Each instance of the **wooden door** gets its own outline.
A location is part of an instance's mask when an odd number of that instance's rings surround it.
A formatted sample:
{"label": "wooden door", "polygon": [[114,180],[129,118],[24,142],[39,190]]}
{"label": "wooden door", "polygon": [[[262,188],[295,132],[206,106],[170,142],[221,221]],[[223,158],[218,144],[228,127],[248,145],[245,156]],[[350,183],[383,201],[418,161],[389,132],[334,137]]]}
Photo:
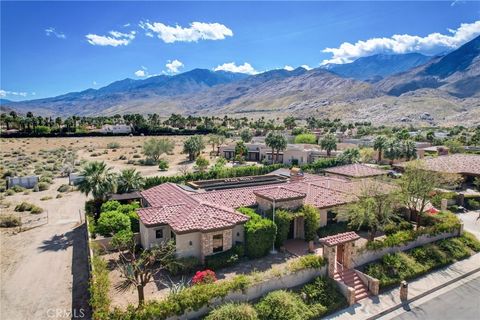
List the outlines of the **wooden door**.
{"label": "wooden door", "polygon": [[337,246],[337,263],[343,265],[344,249],[344,244],[342,244]]}

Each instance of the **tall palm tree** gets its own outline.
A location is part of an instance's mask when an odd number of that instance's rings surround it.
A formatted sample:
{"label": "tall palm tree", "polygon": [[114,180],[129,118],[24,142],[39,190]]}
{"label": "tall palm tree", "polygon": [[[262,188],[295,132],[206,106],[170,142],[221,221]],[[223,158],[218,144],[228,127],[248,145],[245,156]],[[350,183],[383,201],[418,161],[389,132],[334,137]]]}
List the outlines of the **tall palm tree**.
{"label": "tall palm tree", "polygon": [[123,169],[118,177],[117,184],[118,185],[117,190],[118,193],[127,193],[142,190],[143,186],[144,179],[136,169],[132,168],[128,169]]}
{"label": "tall palm tree", "polygon": [[389,139],[388,139],[386,143],[384,154],[386,158],[390,159],[390,164],[393,164],[394,160],[400,158],[402,154],[402,149],[400,143],[398,139],[394,137],[393,137]]}
{"label": "tall palm tree", "polygon": [[[270,132],[266,137],[265,142],[268,147],[272,148],[272,163],[274,163],[279,160],[279,155],[280,151],[285,149],[287,146],[287,141],[283,135],[276,133]],[[276,155],[274,158],[274,153],[276,149]]]}
{"label": "tall palm tree", "polygon": [[382,154],[387,144],[387,139],[385,136],[381,135],[375,138],[373,146],[374,150],[378,151],[378,158],[377,162],[380,163],[382,159]]}
{"label": "tall palm tree", "polygon": [[91,194],[93,198],[97,212],[101,205],[107,198],[108,194],[114,192],[116,188],[116,175],[112,172],[112,168],[108,167],[105,162],[95,161],[91,161],[86,164],[80,174],[84,179],[78,184],[78,189],[87,196]]}
{"label": "tall palm tree", "polygon": [[332,150],[336,150],[337,146],[336,141],[337,143],[335,136],[332,134],[327,134],[325,137],[320,140],[320,143],[319,143],[322,149],[326,150],[327,154],[327,156],[330,156]]}
{"label": "tall palm tree", "polygon": [[402,141],[402,155],[408,160],[412,159],[412,158],[416,157],[416,146],[414,141],[409,139],[410,140],[406,140]]}

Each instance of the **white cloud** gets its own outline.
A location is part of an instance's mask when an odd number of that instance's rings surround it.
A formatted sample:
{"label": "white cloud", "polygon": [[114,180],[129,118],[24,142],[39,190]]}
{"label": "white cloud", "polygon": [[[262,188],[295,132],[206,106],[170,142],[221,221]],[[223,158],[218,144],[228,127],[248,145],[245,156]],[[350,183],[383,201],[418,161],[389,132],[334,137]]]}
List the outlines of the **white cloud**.
{"label": "white cloud", "polygon": [[308,70],[312,70],[313,68],[308,65],[304,64],[302,65],[301,66],[301,67],[307,70],[308,72]]}
{"label": "white cloud", "polygon": [[295,69],[293,67],[289,65],[285,65],[284,68],[284,69],[288,71],[292,71]]}
{"label": "white cloud", "polygon": [[462,23],[458,29],[448,29],[449,35],[437,33],[431,33],[424,37],[405,34],[401,35],[396,34],[389,38],[374,38],[364,41],[360,40],[354,44],[346,42],[341,44],[338,48],[327,48],[322,51],[334,55],[331,59],[325,60],[320,64],[324,65],[330,63],[342,64],[351,62],[357,58],[380,53],[389,53],[400,54],[412,52],[420,52],[426,54],[435,54],[447,50],[455,49],[479,35],[480,35],[480,20],[473,23]]}
{"label": "white cloud", "polygon": [[233,31],[221,23],[212,23],[192,22],[189,27],[182,27],[178,25],[173,26],[169,26],[159,22],[154,22],[152,23],[148,22],[140,22],[139,26],[143,29],[147,31],[146,36],[153,36],[153,32],[166,43],[172,43],[177,41],[182,42],[196,42],[200,40],[222,40],[229,36],[233,36]]}
{"label": "white cloud", "polygon": [[116,47],[118,46],[127,45],[135,38],[136,32],[132,31],[129,33],[124,33],[116,31],[110,31],[108,36],[103,36],[94,34],[90,34],[86,35],[87,40],[90,44],[94,45],[105,46],[112,46]]}
{"label": "white cloud", "polygon": [[238,66],[233,62],[229,62],[231,63],[225,63],[214,68],[214,71],[226,71],[238,73],[242,73],[249,74],[253,75],[258,73],[250,64],[245,62],[243,65],[238,65]]}
{"label": "white cloud", "polygon": [[168,63],[165,65],[168,71],[168,73],[175,74],[173,73],[178,73],[180,68],[181,68],[185,65],[182,62],[176,59],[172,61],[168,60]]}
{"label": "white cloud", "polygon": [[0,89],[0,97],[14,96],[18,96],[25,97],[29,94],[27,92],[23,92],[9,91]]}
{"label": "white cloud", "polygon": [[45,29],[45,34],[48,36],[52,36],[52,35],[58,38],[62,39],[66,39],[66,35],[63,33],[58,31],[54,28],[52,27],[48,27],[50,28]]}
{"label": "white cloud", "polygon": [[135,76],[140,77],[146,77],[148,74],[145,70],[141,69],[139,71],[138,69],[135,73],[134,72]]}

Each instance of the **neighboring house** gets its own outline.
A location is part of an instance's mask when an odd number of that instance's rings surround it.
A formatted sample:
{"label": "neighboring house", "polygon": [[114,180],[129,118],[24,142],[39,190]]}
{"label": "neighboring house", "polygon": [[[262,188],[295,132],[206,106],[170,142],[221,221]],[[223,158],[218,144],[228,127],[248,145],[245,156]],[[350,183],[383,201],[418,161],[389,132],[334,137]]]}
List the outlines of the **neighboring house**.
{"label": "neighboring house", "polygon": [[73,186],[77,185],[82,181],[84,180],[84,176],[79,174],[80,173],[70,173],[69,176],[69,185],[73,185]]}
{"label": "neighboring house", "polygon": [[[244,224],[249,218],[235,210],[240,207],[252,207],[257,206],[260,211],[267,211],[273,209],[285,209],[294,210],[306,204],[311,205],[319,209],[320,213],[320,227],[336,221],[335,208],[358,200],[364,189],[374,184],[383,192],[390,192],[393,187],[388,184],[371,179],[359,179],[351,180],[334,177],[328,177],[309,174],[302,174],[293,170],[290,181],[267,186],[247,185],[230,189],[210,191],[194,190],[188,187],[166,183],[141,192],[143,208],[138,210],[140,222],[141,245],[146,248],[170,239],[175,241],[178,257],[195,256],[202,260],[207,256],[230,249],[234,243],[242,243],[244,239]],[[303,217],[298,216],[291,223],[289,239],[304,239],[304,224]]]}
{"label": "neighboring house", "polygon": [[[275,159],[276,164],[277,163],[301,165],[313,162],[318,159],[327,157],[327,153],[317,145],[305,144],[287,144],[287,148],[279,152],[278,157],[275,151],[272,157],[272,150],[272,149],[267,146],[263,143],[247,143],[246,146],[248,150],[248,154],[246,156],[246,161],[260,162],[264,161],[272,162],[272,158]],[[219,154],[228,160],[234,159],[235,155],[235,145],[219,146]],[[331,157],[334,157],[341,152],[333,151],[331,153]]]}
{"label": "neighboring house", "polygon": [[103,125],[101,129],[100,128],[100,132],[104,133],[121,134],[127,134],[132,132],[132,129],[130,125],[120,124],[110,125],[106,124],[108,125]]}
{"label": "neighboring house", "polygon": [[363,164],[347,164],[349,165],[340,166],[329,168],[323,170],[327,176],[336,176],[352,178],[363,178],[379,176],[384,176],[388,174],[388,171],[384,170],[378,168]]}
{"label": "neighboring house", "polygon": [[39,180],[38,176],[25,176],[23,177],[7,177],[7,189],[9,189],[15,186],[21,186],[21,187],[29,189],[34,188],[34,186],[38,184]]}
{"label": "neighboring house", "polygon": [[445,146],[427,146],[429,147],[417,148],[417,157],[421,159],[425,157],[426,156],[444,156],[449,154],[449,148]]}

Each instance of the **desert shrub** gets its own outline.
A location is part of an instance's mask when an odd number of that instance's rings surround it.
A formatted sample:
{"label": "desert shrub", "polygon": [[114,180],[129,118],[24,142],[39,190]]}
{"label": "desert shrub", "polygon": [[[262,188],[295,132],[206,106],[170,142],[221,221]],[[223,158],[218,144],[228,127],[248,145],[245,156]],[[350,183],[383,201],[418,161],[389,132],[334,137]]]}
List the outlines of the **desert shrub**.
{"label": "desert shrub", "polygon": [[166,171],[169,167],[168,161],[164,159],[160,159],[158,163],[159,169],[162,171]]}
{"label": "desert shrub", "polygon": [[449,238],[451,239],[446,239],[439,242],[438,244],[441,249],[445,252],[452,257],[457,260],[463,259],[469,256],[470,256],[470,251],[468,246],[466,246],[464,242],[457,238]]}
{"label": "desert shrub", "polygon": [[313,254],[309,254],[293,260],[289,263],[288,267],[288,271],[295,272],[306,269],[314,268],[318,269],[325,265],[325,261],[324,260],[321,256]]}
{"label": "desert shrub", "polygon": [[110,149],[118,149],[120,147],[120,143],[116,142],[111,142],[107,144],[107,148]]}
{"label": "desert shrub", "polygon": [[407,221],[402,221],[398,223],[391,223],[384,226],[383,231],[384,231],[386,235],[391,235],[399,231],[412,230],[413,230],[413,225]]}
{"label": "desert shrub", "polygon": [[58,199],[63,197],[62,194],[57,194],[56,197]]}
{"label": "desert shrub", "polygon": [[50,183],[44,182],[40,182],[36,185],[38,185],[38,189],[39,191],[43,191],[48,190],[50,185],[48,184]]}
{"label": "desert shrub", "polygon": [[139,161],[140,165],[148,166],[152,166],[157,165],[157,161],[151,158],[147,158],[145,159],[140,159]]}
{"label": "desert shrub", "polygon": [[412,249],[409,253],[415,260],[429,269],[435,268],[436,267],[445,265],[450,263],[454,260],[440,249],[436,244],[430,244],[425,246],[419,247]]}
{"label": "desert shrub", "polygon": [[31,210],[30,211],[31,214],[39,214],[43,212],[43,209],[42,208],[37,206],[33,206]]}
{"label": "desert shrub", "polygon": [[5,196],[10,196],[15,194],[15,191],[11,189],[9,189],[5,191]]}
{"label": "desert shrub", "polygon": [[25,187],[24,189],[23,187],[19,185],[16,185],[10,188],[10,189],[17,193],[25,191]]}
{"label": "desert shrub", "polygon": [[0,227],[14,227],[21,226],[21,220],[20,218],[13,215],[0,215]]}
{"label": "desert shrub", "polygon": [[193,272],[197,270],[201,266],[201,262],[198,258],[194,257],[184,257],[182,258],[178,258],[176,262],[169,265],[167,270],[174,276],[188,274]]}
{"label": "desert shrub", "polygon": [[347,305],[347,302],[344,296],[339,291],[337,286],[331,279],[324,277],[317,277],[314,281],[306,285],[301,289],[301,293],[305,296],[305,301],[310,305],[315,304],[319,304],[325,307],[327,312],[331,312],[337,309],[339,309]]}
{"label": "desert shrub", "polygon": [[205,263],[206,267],[210,269],[215,270],[233,265],[239,261],[243,257],[244,253],[244,245],[237,245],[229,250],[205,257]]}
{"label": "desert shrub", "polygon": [[52,196],[45,196],[39,199],[42,201],[46,201],[49,200],[53,198]]}
{"label": "desert shrub", "polygon": [[31,209],[36,205],[26,202],[22,202],[15,207],[14,211],[21,212],[33,210]]}
{"label": "desert shrub", "polygon": [[211,311],[209,315],[204,319],[209,320],[255,320],[259,319],[258,315],[255,309],[251,305],[244,303],[237,304],[233,303],[226,303]]}
{"label": "desert shrub", "polygon": [[464,231],[464,233],[458,239],[461,241],[472,250],[476,252],[479,252],[480,250],[480,241],[472,234],[468,232]]}
{"label": "desert shrub", "polygon": [[70,190],[70,186],[67,184],[62,184],[62,185],[58,187],[57,191],[62,193],[67,192]]}
{"label": "desert shrub", "polygon": [[317,136],[316,138],[315,134],[307,133],[304,133],[296,135],[295,139],[295,143],[298,144],[316,144],[317,142]]}
{"label": "desert shrub", "polygon": [[103,236],[109,236],[118,232],[122,230],[130,230],[131,226],[130,220],[128,216],[120,212],[116,211],[106,211],[108,212],[103,212],[97,222],[95,229],[97,233]]}
{"label": "desert shrub", "polygon": [[239,208],[239,211],[244,214],[249,216],[250,218],[245,224],[246,255],[250,258],[258,258],[264,256],[269,252],[273,245],[276,232],[276,226],[270,219],[266,219],[255,213],[253,209],[247,208]]}
{"label": "desert shrub", "polygon": [[274,291],[266,295],[259,303],[255,305],[255,309],[257,310],[259,318],[269,320],[301,320],[308,319],[312,316],[312,312],[297,294],[283,290],[277,290],[279,291]]}
{"label": "desert shrub", "polygon": [[131,157],[137,159],[141,158],[141,155],[137,154],[135,154]]}
{"label": "desert shrub", "polygon": [[120,155],[118,159],[119,160],[127,160],[127,156],[125,155]]}

